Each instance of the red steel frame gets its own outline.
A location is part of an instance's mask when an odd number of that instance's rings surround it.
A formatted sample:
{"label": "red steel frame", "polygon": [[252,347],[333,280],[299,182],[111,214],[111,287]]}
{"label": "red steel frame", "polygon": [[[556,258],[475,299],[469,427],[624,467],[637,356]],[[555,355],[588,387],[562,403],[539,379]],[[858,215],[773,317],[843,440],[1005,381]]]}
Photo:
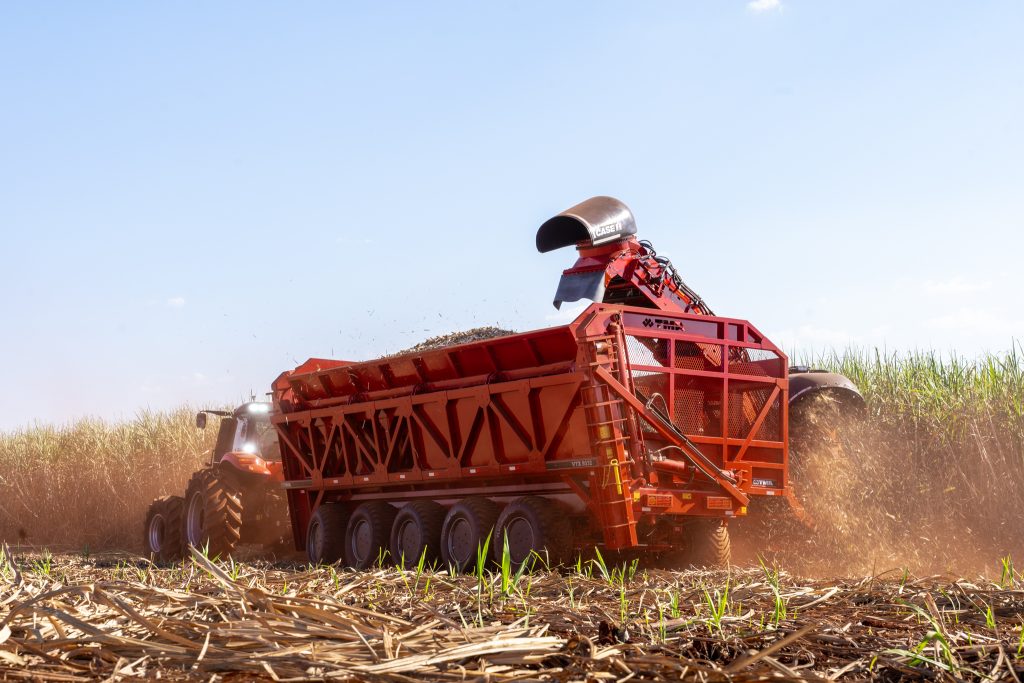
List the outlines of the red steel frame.
{"label": "red steel frame", "polygon": [[787,490],[787,358],[747,321],[608,304],[593,304],[569,325],[440,349],[357,363],[312,359],[274,382],[275,415],[296,546],[303,549],[309,517],[322,502],[375,499],[399,502],[425,496],[444,501],[471,495],[506,497],[531,494],[560,496],[592,532],[591,539],[613,549],[669,546],[672,534],[688,516],[728,517],[745,514],[750,495],[783,495]]}

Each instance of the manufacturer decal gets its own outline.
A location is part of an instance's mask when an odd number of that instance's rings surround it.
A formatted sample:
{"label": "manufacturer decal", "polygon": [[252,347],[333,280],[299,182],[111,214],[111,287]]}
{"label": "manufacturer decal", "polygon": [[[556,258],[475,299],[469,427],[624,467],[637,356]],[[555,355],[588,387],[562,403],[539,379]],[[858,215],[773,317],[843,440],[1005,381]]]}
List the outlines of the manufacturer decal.
{"label": "manufacturer decal", "polygon": [[594,238],[599,238],[618,232],[622,223],[619,222],[618,222],[594,228]]}
{"label": "manufacturer decal", "polygon": [[670,319],[652,318],[648,317],[643,319],[642,325],[650,329],[657,329],[681,332],[685,332],[685,327],[677,320]]}

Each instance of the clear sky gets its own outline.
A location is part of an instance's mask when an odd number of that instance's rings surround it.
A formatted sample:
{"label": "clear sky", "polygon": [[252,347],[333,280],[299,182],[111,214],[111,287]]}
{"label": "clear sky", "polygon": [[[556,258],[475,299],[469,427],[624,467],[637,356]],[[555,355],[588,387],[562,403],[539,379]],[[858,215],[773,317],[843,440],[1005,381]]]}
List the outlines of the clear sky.
{"label": "clear sky", "polygon": [[0,355],[5,370],[0,429],[90,415],[118,418],[140,409],[231,402],[266,391],[275,375],[312,355],[360,360],[406,347],[428,336],[487,323],[526,330],[559,323],[550,304],[560,269],[572,264],[572,251],[534,252],[534,230],[545,218],[595,193],[615,195],[633,207],[640,229],[720,314],[747,318],[787,349],[866,347],[936,349],[968,355],[1005,350],[1024,335],[1021,270],[1024,235],[1024,2],[719,1],[710,2],[302,3],[4,3],[0,8]]}

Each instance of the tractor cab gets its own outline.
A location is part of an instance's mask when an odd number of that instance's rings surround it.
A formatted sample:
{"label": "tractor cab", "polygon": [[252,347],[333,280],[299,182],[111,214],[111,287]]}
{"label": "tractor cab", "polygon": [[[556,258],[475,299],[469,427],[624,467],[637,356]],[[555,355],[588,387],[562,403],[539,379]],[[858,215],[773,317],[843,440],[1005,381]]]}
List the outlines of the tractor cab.
{"label": "tractor cab", "polygon": [[227,556],[241,543],[253,543],[277,550],[291,546],[286,504],[280,485],[284,478],[276,432],[270,422],[271,404],[251,400],[230,411],[209,409],[197,412],[195,425],[200,429],[206,429],[209,415],[221,419],[210,463],[192,475],[183,496],[173,495],[155,499],[146,513],[146,551],[159,562],[174,562],[184,557],[189,546],[206,548],[211,555]]}
{"label": "tractor cab", "polygon": [[201,410],[196,417],[197,428],[205,429],[209,414],[221,418],[217,439],[212,456],[212,463],[220,463],[226,454],[243,454],[257,456],[266,461],[280,461],[280,452],[276,432],[270,422],[270,403],[256,401],[243,403],[233,411],[213,410]]}

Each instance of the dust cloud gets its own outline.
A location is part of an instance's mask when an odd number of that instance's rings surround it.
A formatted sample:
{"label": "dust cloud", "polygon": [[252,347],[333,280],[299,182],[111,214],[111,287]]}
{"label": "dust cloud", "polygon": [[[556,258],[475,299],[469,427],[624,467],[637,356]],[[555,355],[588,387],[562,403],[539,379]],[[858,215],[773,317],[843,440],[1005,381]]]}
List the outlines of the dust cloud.
{"label": "dust cloud", "polygon": [[952,446],[906,430],[880,427],[868,416],[852,418],[832,399],[822,398],[804,409],[792,426],[791,477],[796,494],[812,521],[813,529],[798,520],[784,500],[752,501],[750,517],[733,524],[734,558],[738,564],[756,564],[760,559],[796,574],[821,577],[869,575],[906,571],[916,575],[999,576],[1002,558],[1024,558],[1024,502],[1020,456],[987,442],[981,429],[967,442]]}

